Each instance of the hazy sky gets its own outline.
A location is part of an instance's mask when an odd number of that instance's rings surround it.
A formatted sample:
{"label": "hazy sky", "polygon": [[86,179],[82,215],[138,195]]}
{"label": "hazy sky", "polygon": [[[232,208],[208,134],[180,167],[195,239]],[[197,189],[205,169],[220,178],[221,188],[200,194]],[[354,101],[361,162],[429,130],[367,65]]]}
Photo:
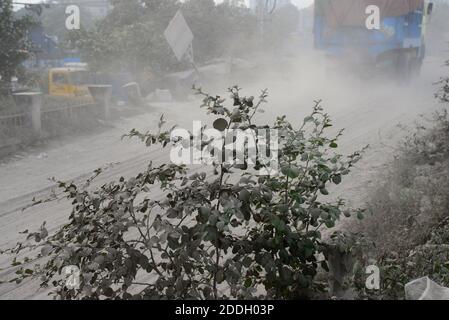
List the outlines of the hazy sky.
{"label": "hazy sky", "polygon": [[314,0],[293,0],[292,2],[296,4],[297,6],[302,7],[306,7],[311,5],[312,3],[313,5]]}
{"label": "hazy sky", "polygon": [[[292,0],[292,4],[293,3],[299,7],[306,7],[310,5],[315,1],[313,0]],[[216,2],[221,2],[224,0],[216,0]],[[248,3],[250,1],[248,0],[244,0]]]}
{"label": "hazy sky", "polygon": [[[310,5],[315,1],[313,0],[292,0],[292,4],[293,3],[299,7],[305,7]],[[216,2],[220,2],[223,0],[216,0]],[[246,0],[247,4],[249,1],[250,0]]]}
{"label": "hazy sky", "polygon": [[[308,6],[312,4],[314,0],[292,0],[293,3],[299,7],[304,7]],[[35,3],[42,2],[42,0],[18,0],[18,2],[29,3]],[[216,0],[217,2],[221,2],[223,0]]]}

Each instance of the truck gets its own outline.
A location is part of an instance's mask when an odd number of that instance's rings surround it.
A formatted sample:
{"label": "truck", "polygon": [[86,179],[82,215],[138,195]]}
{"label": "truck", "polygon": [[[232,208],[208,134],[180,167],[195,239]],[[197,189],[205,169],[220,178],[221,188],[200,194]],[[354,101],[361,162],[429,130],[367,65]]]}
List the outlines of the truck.
{"label": "truck", "polygon": [[[408,81],[419,74],[424,60],[426,51],[425,40],[425,27],[430,18],[433,8],[433,3],[425,0],[315,0],[314,27],[314,44],[316,49],[324,52],[328,59],[339,65],[365,75],[371,75],[378,70],[388,74],[400,81]],[[376,13],[379,22],[377,26],[369,23],[376,20]]]}

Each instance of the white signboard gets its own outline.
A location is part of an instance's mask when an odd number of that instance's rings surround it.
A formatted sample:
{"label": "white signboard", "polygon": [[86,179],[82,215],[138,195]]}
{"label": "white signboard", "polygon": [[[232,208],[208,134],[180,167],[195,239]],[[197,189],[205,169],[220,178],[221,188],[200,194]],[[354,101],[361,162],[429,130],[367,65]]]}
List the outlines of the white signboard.
{"label": "white signboard", "polygon": [[192,32],[182,14],[179,10],[171,21],[164,33],[166,39],[173,51],[179,61],[181,61],[184,56],[191,48],[192,43],[194,36]]}

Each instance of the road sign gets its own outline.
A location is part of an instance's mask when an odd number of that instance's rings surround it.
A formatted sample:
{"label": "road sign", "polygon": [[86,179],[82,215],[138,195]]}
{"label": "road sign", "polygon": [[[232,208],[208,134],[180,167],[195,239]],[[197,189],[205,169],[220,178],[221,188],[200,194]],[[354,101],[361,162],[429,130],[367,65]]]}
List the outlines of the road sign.
{"label": "road sign", "polygon": [[179,10],[171,21],[164,33],[166,39],[173,51],[179,61],[181,61],[186,53],[192,49],[192,43],[194,36],[192,32],[182,14],[180,10]]}

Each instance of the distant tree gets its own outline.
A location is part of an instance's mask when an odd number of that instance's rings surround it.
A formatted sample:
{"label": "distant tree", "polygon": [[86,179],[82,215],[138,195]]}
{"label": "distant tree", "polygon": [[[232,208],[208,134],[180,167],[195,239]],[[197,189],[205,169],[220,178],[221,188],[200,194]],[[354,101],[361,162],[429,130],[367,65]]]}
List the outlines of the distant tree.
{"label": "distant tree", "polygon": [[94,30],[84,30],[70,32],[69,38],[72,46],[79,49],[83,57],[92,69],[104,71],[129,71],[133,73],[140,73],[148,68],[157,73],[165,71],[167,67],[176,63],[163,36],[163,32],[179,7],[176,0],[130,0],[126,1],[120,0],[110,0],[114,7],[111,11],[103,20],[99,22]]}
{"label": "distant tree", "polygon": [[199,63],[222,56],[227,53],[247,51],[250,45],[243,42],[254,35],[257,23],[254,16],[246,9],[224,4],[217,5],[213,0],[189,0],[184,3],[174,0],[110,0],[114,7],[111,11],[103,20],[99,22],[94,30],[71,32],[70,39],[73,46],[79,48],[85,60],[95,69],[102,70],[127,71],[138,73],[148,70],[156,74],[162,74],[179,69],[182,65],[175,58],[165,39],[163,34],[169,23],[177,11],[181,9],[195,36],[194,45],[195,57]]}
{"label": "distant tree", "polygon": [[183,4],[182,9],[187,21],[195,36],[194,43],[195,58],[199,63],[223,56],[230,56],[240,55],[250,51],[250,48],[254,48],[257,32],[257,18],[246,8],[239,7],[226,3],[216,4],[214,0],[188,0]]}
{"label": "distant tree", "polygon": [[279,52],[279,48],[283,46],[286,42],[289,36],[297,31],[299,26],[299,22],[300,14],[298,8],[294,5],[290,4],[281,7],[277,9],[266,23],[266,33],[264,39],[264,47],[276,50],[276,52]]}
{"label": "distant tree", "polygon": [[20,65],[28,56],[29,43],[26,36],[27,35],[27,31],[33,22],[27,15],[20,18],[15,18],[11,0],[2,0],[0,3],[0,73],[2,84],[8,86],[11,77],[15,76]]}

